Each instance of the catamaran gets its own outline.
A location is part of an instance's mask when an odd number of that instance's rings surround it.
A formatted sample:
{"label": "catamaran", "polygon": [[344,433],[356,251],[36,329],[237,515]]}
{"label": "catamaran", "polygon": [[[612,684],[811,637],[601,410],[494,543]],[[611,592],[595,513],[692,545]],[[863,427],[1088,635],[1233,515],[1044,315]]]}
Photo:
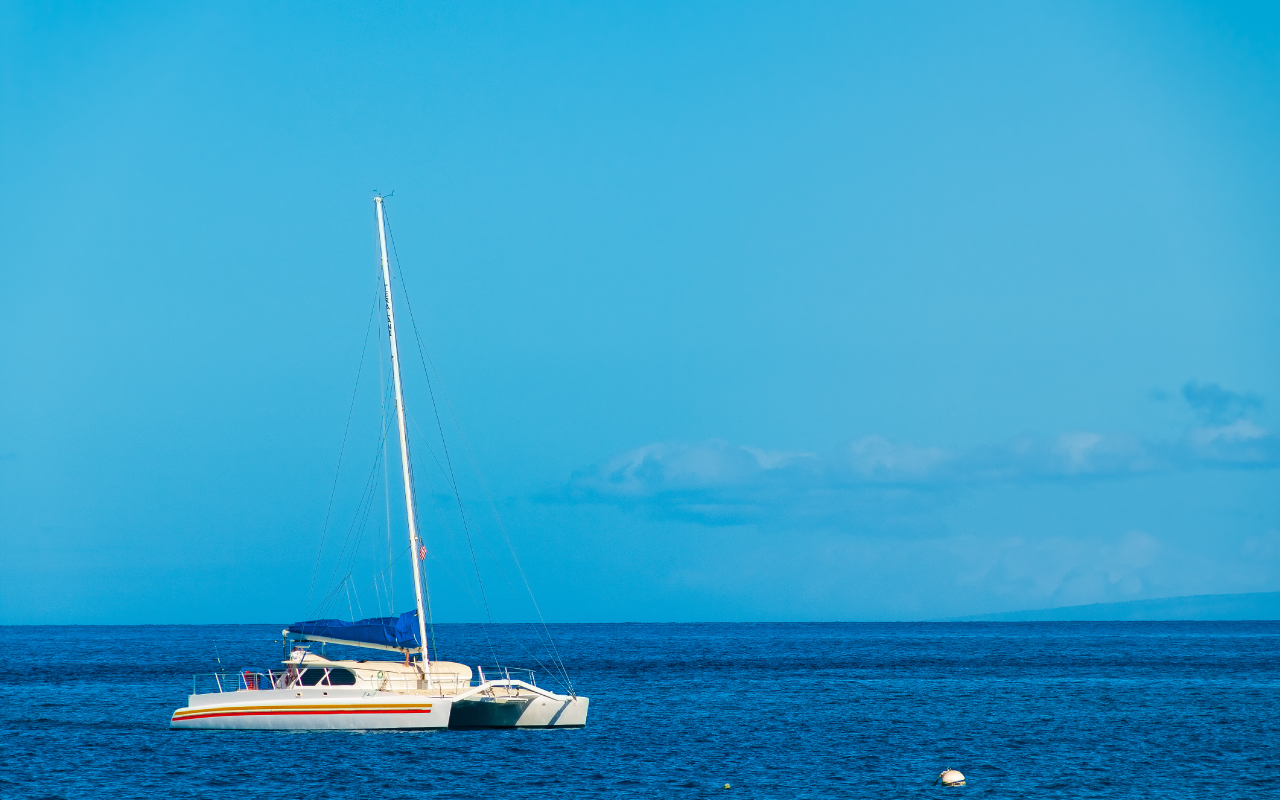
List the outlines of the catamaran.
{"label": "catamaran", "polygon": [[[585,726],[589,700],[576,694],[568,683],[569,694],[558,694],[537,685],[533,671],[503,667],[473,670],[465,664],[430,659],[420,553],[425,554],[417,520],[389,261],[383,196],[374,196],[406,513],[416,608],[395,617],[379,617],[353,621],[322,619],[295,623],[282,631],[287,655],[277,670],[246,669],[195,676],[187,705],[172,713],[172,729],[278,730],[409,730],[455,728],[572,728]],[[330,660],[322,650],[327,643],[400,654],[399,660]],[[321,653],[312,652],[313,642],[321,646]]]}

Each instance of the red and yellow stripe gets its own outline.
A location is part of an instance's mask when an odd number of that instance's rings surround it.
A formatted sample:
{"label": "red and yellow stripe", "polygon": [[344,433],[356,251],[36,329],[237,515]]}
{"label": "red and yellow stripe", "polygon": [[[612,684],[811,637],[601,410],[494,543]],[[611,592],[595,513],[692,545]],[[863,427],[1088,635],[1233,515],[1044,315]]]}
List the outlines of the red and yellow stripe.
{"label": "red and yellow stripe", "polygon": [[424,714],[431,713],[432,704],[299,704],[277,705],[219,706],[208,708],[181,709],[173,713],[172,721],[177,722],[197,719],[245,716],[313,715],[386,714]]}

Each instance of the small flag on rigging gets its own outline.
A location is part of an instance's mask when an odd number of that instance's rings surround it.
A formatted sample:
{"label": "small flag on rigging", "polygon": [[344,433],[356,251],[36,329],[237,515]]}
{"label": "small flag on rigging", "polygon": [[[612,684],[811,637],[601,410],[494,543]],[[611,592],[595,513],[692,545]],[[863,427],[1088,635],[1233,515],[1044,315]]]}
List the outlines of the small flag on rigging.
{"label": "small flag on rigging", "polygon": [[427,552],[425,545],[420,545],[419,556],[421,561],[425,561],[425,559]]}

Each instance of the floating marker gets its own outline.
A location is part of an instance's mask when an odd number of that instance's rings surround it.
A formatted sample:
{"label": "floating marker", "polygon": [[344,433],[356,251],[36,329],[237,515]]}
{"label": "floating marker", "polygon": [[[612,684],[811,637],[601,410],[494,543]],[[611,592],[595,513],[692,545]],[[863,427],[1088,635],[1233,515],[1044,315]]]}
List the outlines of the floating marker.
{"label": "floating marker", "polygon": [[965,786],[966,782],[965,776],[957,770],[947,768],[935,779],[934,785],[941,783],[944,787]]}
{"label": "floating marker", "polygon": [[727,783],[725,784],[724,785],[724,789],[730,789],[731,787],[732,786],[728,783]]}

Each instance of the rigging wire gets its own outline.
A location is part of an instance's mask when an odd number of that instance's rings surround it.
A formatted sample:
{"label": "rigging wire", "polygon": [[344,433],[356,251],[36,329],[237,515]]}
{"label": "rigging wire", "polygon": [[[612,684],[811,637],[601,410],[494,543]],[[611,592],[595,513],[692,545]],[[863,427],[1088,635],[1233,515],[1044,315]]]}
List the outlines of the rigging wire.
{"label": "rigging wire", "polygon": [[[376,474],[377,460],[371,471],[370,482],[366,487],[348,534],[348,539],[335,565],[333,578],[337,577],[339,570],[343,567],[342,560],[346,556],[346,566],[341,580],[336,584],[325,604],[321,607],[321,611],[328,607],[329,602],[336,598],[336,592],[342,587],[343,583],[353,577],[355,560],[359,554],[360,543],[368,526],[368,520],[372,511],[373,501],[376,491],[376,483],[372,482],[372,477]],[[350,556],[347,555],[347,543],[350,543]]]}
{"label": "rigging wire", "polygon": [[[413,557],[418,559],[419,563],[416,568],[420,568],[422,575],[424,600],[432,652],[437,652],[437,647],[434,626],[434,617],[431,603],[429,574],[427,568],[424,555],[420,555],[426,548],[419,534],[418,544],[420,549],[419,553],[415,553]],[[414,514],[416,519],[421,519],[417,506],[417,495],[415,490],[413,494]],[[410,477],[410,482],[412,486],[414,479],[411,468]]]}
{"label": "rigging wire", "polygon": [[344,577],[342,584],[344,588],[349,608],[349,613],[353,621],[357,619],[351,606],[351,596],[349,586],[349,575]]}
{"label": "rigging wire", "polygon": [[[572,687],[564,681],[553,667],[554,663],[549,666],[534,652],[529,649],[510,629],[510,624],[497,620],[494,624],[498,630],[505,634],[510,641],[541,669],[555,681],[571,691]],[[458,579],[458,584],[474,601],[475,597],[471,590],[467,581]],[[491,655],[495,664],[500,664],[501,660],[491,648]],[[443,565],[447,565],[432,554],[428,554]],[[455,573],[455,578],[458,578],[458,573]],[[483,629],[485,623],[481,623]]]}
{"label": "rigging wire", "polygon": [[[563,679],[552,666],[557,666],[554,661],[550,667],[511,632],[506,623],[497,620],[492,622],[517,648],[525,653],[544,673],[549,675],[557,682],[562,684],[567,690],[572,691],[571,683]],[[453,578],[472,600],[479,605],[476,595],[470,587],[469,581],[448,562],[439,558],[433,549],[427,553],[432,560],[444,567],[446,574]],[[428,452],[433,452],[428,438],[410,412],[405,414],[419,437],[419,442],[428,448]],[[493,641],[489,635],[488,624],[481,620],[480,624],[494,664],[500,662]],[[442,527],[452,538],[453,532],[439,504],[433,504]],[[448,477],[438,459],[434,459],[443,477]],[[428,475],[427,480],[434,494],[434,487]],[[515,592],[508,579],[508,586]],[[496,559],[490,547],[490,554]],[[437,645],[436,652],[440,652]]]}
{"label": "rigging wire", "polygon": [[[556,661],[558,654],[554,650],[554,643],[551,649],[552,664],[556,669],[549,667],[518,638],[512,633],[507,623],[500,620],[491,620],[491,624],[495,625],[501,631],[521,650],[533,660],[545,671],[572,693],[572,685],[564,669],[563,664]],[[514,596],[518,595],[514,586],[501,567],[497,556],[487,538],[477,532],[494,562],[495,567],[504,580]],[[411,413],[407,417],[424,445],[431,450],[428,438]],[[468,582],[458,581],[474,602],[476,598],[470,589]],[[444,529],[452,535],[452,531],[437,507]],[[494,663],[500,662],[490,640],[489,644]],[[488,639],[486,625],[482,620],[481,625]],[[539,645],[544,644],[539,636]]]}
{"label": "rigging wire", "polygon": [[[406,417],[419,437],[418,442],[426,448],[442,477],[448,482],[448,475],[444,466],[439,459],[431,445],[430,438],[426,436],[412,414],[406,410]],[[452,544],[454,535],[452,527],[439,504],[433,502],[432,506],[435,510],[442,528],[449,536]],[[499,661],[491,638],[488,634],[487,623],[481,621],[482,631],[494,662]],[[458,580],[459,584],[476,604],[480,605],[476,596],[471,590],[466,580]],[[429,473],[424,476],[415,473],[414,480],[416,481],[418,477],[426,477],[431,494],[435,495],[435,488]],[[433,549],[428,552],[432,559],[447,568],[452,567],[449,563],[438,558]],[[493,624],[501,625],[503,623],[495,621]],[[546,670],[554,675],[554,671]],[[415,492],[415,499],[419,494]],[[456,574],[451,577],[458,578]],[[435,641],[433,636],[433,646]],[[544,666],[540,662],[539,666]]]}
{"label": "rigging wire", "polygon": [[[487,615],[491,623],[494,622],[489,606],[471,539],[470,527],[467,521],[469,517],[463,505],[444,434],[430,374],[427,364],[429,360],[417,325],[408,290],[400,265],[389,219],[386,219],[387,233],[396,262],[397,272],[403,292],[422,366],[426,380],[448,469],[448,477],[455,496],[471,552]],[[462,438],[473,468],[480,481],[508,548],[514,561],[539,620],[542,630],[550,646],[553,656],[572,692],[570,679],[533,592],[505,526],[502,521],[464,432],[445,390],[442,385],[441,391],[457,429]],[[497,559],[484,536],[477,531],[497,563]],[[499,572],[510,585],[503,571],[498,567]]]}
{"label": "rigging wire", "polygon": [[[383,449],[381,440],[375,454],[374,463],[366,479],[355,514],[342,547],[339,551],[329,582],[330,590],[316,609],[317,613],[327,608],[332,600],[338,587],[336,583],[343,561],[350,545],[352,554],[348,561],[348,570],[354,561],[355,554],[372,506],[376,483],[375,477]],[[381,438],[385,440],[387,431],[384,425]],[[360,533],[352,544],[352,538],[358,529]]]}
{"label": "rigging wire", "polygon": [[[351,608],[352,600],[358,605],[361,597],[371,590],[376,591],[376,585],[380,576],[385,582],[386,571],[375,574],[369,584],[363,588],[357,588],[353,582],[354,574],[348,570],[334,587],[322,610],[345,596],[349,606],[349,612],[354,616],[358,610]],[[554,667],[558,666],[553,661],[550,666],[536,653],[528,648],[506,623],[495,621],[497,628],[545,674],[572,691],[571,684],[564,680]],[[473,600],[477,599],[462,574],[451,569],[449,563],[440,559],[433,553],[429,553],[432,559],[445,568],[447,573],[452,572],[457,583]],[[490,650],[493,663],[501,663],[488,632],[488,626],[482,622],[481,626]],[[411,549],[407,544],[392,562],[392,568],[402,558],[410,554]],[[438,661],[441,651],[433,638],[433,645]],[[419,436],[423,435],[419,426],[418,430]]]}
{"label": "rigging wire", "polygon": [[309,589],[307,605],[310,609],[314,592],[315,582],[323,550],[331,515],[339,477],[352,417],[366,353],[373,317],[377,307],[377,296],[375,292],[374,300],[366,326],[365,336],[363,344],[356,378],[343,435],[337,466],[331,488],[331,492],[327,507],[320,544],[317,554]]}
{"label": "rigging wire", "polygon": [[[442,394],[453,418],[476,475],[480,482],[493,514],[536,613],[544,635],[551,651],[553,662],[560,670],[569,691],[573,693],[571,680],[560,656],[514,547],[478,464],[445,391],[442,386]],[[517,595],[516,589],[498,562],[498,558],[490,545],[487,536],[481,538],[494,561],[498,572],[510,588],[513,595]]]}
{"label": "rigging wire", "polygon": [[[389,471],[387,456],[387,441],[384,434],[382,442],[383,476],[387,547],[387,561],[389,571],[393,553]],[[386,398],[386,368],[383,362],[383,349],[380,340],[378,349],[379,361],[380,409],[382,428],[386,428],[388,424],[388,416]],[[390,573],[390,585],[388,589],[388,604],[390,609],[394,610],[395,604],[394,579],[394,572]],[[381,275],[379,269],[378,282],[381,285]]]}
{"label": "rigging wire", "polygon": [[[483,583],[471,535],[448,449],[431,380],[423,359],[424,372],[435,418],[448,471],[448,476],[461,516],[485,610],[489,622],[493,624],[493,617]],[[396,271],[400,281],[418,345],[420,358],[422,357],[422,347],[421,342],[399,259],[390,222],[383,209],[387,232],[387,238],[391,242],[396,264]]]}
{"label": "rigging wire", "polygon": [[[426,447],[442,476],[447,482],[448,476],[431,446],[429,438],[425,436],[412,414],[406,410],[406,417],[419,435],[421,444]],[[452,527],[447,520],[439,503],[432,503],[441,524],[441,529],[447,533],[451,544],[456,547],[456,540]],[[482,619],[480,624],[492,657],[497,660],[496,651],[485,623]],[[475,603],[476,598],[466,581],[460,581],[469,596]],[[435,487],[428,472],[426,479],[433,495],[435,494]],[[435,556],[434,549],[430,549],[427,554],[439,561]]]}

